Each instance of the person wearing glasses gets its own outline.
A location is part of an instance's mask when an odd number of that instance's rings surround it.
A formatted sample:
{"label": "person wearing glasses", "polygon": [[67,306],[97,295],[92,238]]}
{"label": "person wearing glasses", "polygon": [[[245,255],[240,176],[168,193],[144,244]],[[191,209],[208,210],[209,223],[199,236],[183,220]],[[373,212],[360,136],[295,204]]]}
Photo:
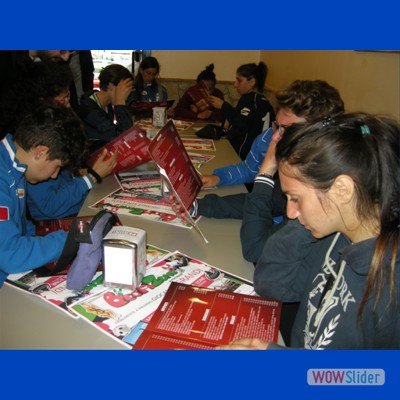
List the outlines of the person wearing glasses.
{"label": "person wearing glasses", "polygon": [[202,175],[203,188],[207,188],[218,186],[231,185],[245,183],[252,183],[260,168],[265,156],[273,134],[277,127],[283,132],[285,127],[295,122],[314,119],[324,115],[332,114],[343,111],[343,103],[337,90],[331,86],[326,82],[318,80],[296,80],[286,89],[276,93],[278,110],[275,121],[272,122],[273,127],[265,130],[257,136],[253,143],[250,151],[245,160],[237,164],[227,166],[215,169],[212,175]]}
{"label": "person wearing glasses", "polygon": [[[257,137],[246,160],[240,163],[216,169],[213,175],[202,175],[203,187],[209,187],[254,182],[252,193],[227,196],[219,196],[215,194],[208,194],[204,198],[196,200],[193,208],[197,215],[213,218],[228,218],[243,219],[241,237],[242,235],[243,255],[248,261],[256,262],[261,251],[263,240],[259,241],[259,235],[255,232],[263,232],[268,235],[269,230],[273,227],[277,217],[281,221],[285,207],[285,199],[279,187],[279,180],[273,179],[273,185],[264,185],[266,177],[258,174],[265,174],[273,176],[276,165],[274,158],[275,140],[284,134],[285,128],[296,122],[316,120],[328,115],[335,115],[344,111],[344,104],[337,89],[322,80],[296,80],[287,88],[277,93],[278,111],[272,128],[267,129]],[[253,207],[260,207],[267,215],[260,219],[253,217]],[[257,204],[253,206],[256,198],[261,195],[260,191],[267,191],[263,196],[264,204]],[[249,240],[246,235],[253,233],[254,240]],[[258,223],[263,227],[251,226]],[[272,162],[272,168],[268,164]],[[245,200],[247,205],[245,210]]]}
{"label": "person wearing glasses", "polygon": [[[276,120],[273,127],[261,133],[253,144],[251,152],[245,162],[221,168],[215,171],[222,177],[222,184],[246,183],[255,180],[251,193],[226,196],[219,196],[215,194],[208,194],[204,198],[196,200],[191,210],[193,216],[200,215],[212,218],[229,218],[242,219],[240,234],[243,257],[250,262],[257,263],[267,240],[272,234],[282,226],[285,216],[286,200],[280,186],[280,182],[276,173],[277,167],[275,156],[276,143],[283,137],[287,128],[294,123],[319,120],[327,116],[340,114],[344,112],[344,103],[338,90],[324,81],[318,80],[296,80],[287,88],[277,93],[278,109]],[[289,343],[292,324],[298,308],[298,303],[282,305],[281,332],[285,342]],[[175,200],[171,198],[175,211],[181,211]]]}

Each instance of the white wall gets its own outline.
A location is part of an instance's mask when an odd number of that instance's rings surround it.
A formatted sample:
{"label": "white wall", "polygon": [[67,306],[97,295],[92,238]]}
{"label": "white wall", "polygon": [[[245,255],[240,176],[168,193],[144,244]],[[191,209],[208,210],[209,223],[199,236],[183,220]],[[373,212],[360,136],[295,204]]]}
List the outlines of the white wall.
{"label": "white wall", "polygon": [[225,81],[234,81],[236,70],[240,65],[253,62],[258,63],[260,58],[260,51],[249,51],[203,50],[182,50],[178,51],[174,50],[152,50],[152,56],[156,57],[160,64],[160,77],[166,78],[196,79],[199,73],[208,65],[214,63],[214,71],[218,80]]}

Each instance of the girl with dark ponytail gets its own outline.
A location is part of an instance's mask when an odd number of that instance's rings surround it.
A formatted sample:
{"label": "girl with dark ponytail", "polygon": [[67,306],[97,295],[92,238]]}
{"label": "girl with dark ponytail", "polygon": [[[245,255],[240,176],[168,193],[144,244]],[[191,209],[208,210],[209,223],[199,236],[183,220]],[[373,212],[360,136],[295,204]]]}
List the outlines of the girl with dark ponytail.
{"label": "girl with dark ponytail", "polygon": [[227,136],[235,150],[242,160],[245,160],[248,153],[255,138],[262,132],[269,128],[275,119],[275,115],[274,110],[267,98],[263,95],[265,82],[268,71],[267,66],[262,62],[257,64],[252,63],[241,65],[236,72],[236,79],[234,86],[241,96],[236,107],[214,96],[210,96],[210,102],[215,109],[220,109],[226,120],[226,132]]}
{"label": "girl with dark ponytail", "polygon": [[[187,89],[174,109],[174,118],[196,119],[220,122],[224,121],[224,118],[221,112],[210,105],[203,100],[202,107],[199,106],[192,98],[196,98],[190,94],[199,85],[194,85]],[[210,64],[204,70],[200,72],[196,80],[197,84],[202,83],[202,88],[206,88],[208,94],[217,97],[223,101],[224,99],[223,93],[216,87],[216,76],[214,72],[214,64]]]}

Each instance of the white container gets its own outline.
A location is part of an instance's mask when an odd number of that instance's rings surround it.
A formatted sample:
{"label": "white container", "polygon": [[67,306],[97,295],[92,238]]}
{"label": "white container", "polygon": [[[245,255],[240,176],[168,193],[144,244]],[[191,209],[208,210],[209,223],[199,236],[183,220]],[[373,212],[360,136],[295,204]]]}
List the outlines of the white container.
{"label": "white container", "polygon": [[102,242],[103,248],[103,285],[111,287],[123,287],[131,289],[135,289],[140,285],[146,269],[146,231],[137,228],[125,226],[114,226],[104,238]]}
{"label": "white container", "polygon": [[154,107],[153,110],[153,126],[158,127],[162,127],[164,126],[166,122],[167,108],[165,107]]}

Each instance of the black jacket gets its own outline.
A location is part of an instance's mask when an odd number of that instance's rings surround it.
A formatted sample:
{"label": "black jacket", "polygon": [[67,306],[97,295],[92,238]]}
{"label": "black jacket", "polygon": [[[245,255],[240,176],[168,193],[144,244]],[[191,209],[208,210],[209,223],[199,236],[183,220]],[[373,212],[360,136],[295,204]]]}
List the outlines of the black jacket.
{"label": "black jacket", "polygon": [[[99,106],[91,97],[96,91],[92,90],[84,94],[81,98],[81,103],[77,111],[77,113],[84,123],[86,135],[91,143],[91,151],[96,150],[133,126],[132,117],[127,106],[121,105],[113,107],[109,105],[106,111]],[[116,119],[116,124],[114,124],[114,116]]]}
{"label": "black jacket", "polygon": [[224,102],[221,109],[222,113],[229,123],[227,131],[227,135],[233,147],[242,160],[245,160],[248,153],[255,138],[266,129],[270,127],[275,118],[275,114],[273,108],[265,96],[256,92],[252,92],[241,96],[236,107],[232,107],[229,103]]}

